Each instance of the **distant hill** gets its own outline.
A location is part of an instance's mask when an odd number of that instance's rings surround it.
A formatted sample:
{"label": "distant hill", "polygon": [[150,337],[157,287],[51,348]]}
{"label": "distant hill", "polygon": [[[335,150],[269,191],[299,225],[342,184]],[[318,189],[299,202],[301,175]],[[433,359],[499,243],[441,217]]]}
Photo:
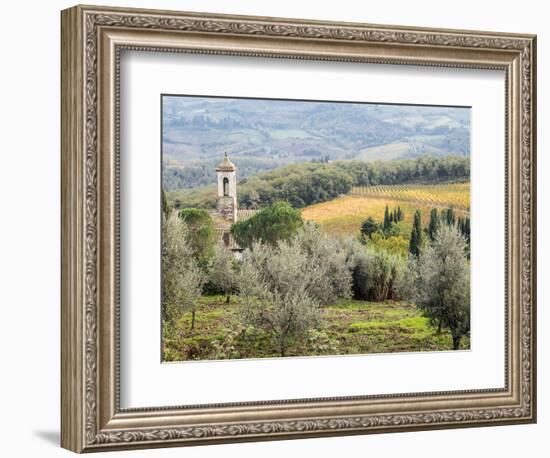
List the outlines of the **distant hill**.
{"label": "distant hill", "polygon": [[470,156],[470,109],[457,107],[432,107],[397,105],[380,105],[357,103],[338,103],[196,97],[163,96],[163,135],[164,185],[167,190],[185,189],[213,183],[215,176],[215,167],[226,150],[238,166],[240,179],[262,171],[274,169],[293,163],[333,160],[357,160],[368,161],[418,157],[427,154],[437,157],[451,155]]}

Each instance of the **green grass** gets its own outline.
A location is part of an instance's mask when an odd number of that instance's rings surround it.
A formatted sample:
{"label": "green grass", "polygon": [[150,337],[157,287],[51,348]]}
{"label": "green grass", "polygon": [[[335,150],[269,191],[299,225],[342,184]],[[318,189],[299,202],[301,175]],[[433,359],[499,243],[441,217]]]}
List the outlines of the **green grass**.
{"label": "green grass", "polygon": [[272,139],[286,139],[290,138],[301,139],[311,138],[313,136],[307,132],[303,130],[295,129],[280,129],[276,130],[270,130],[269,133]]}
{"label": "green grass", "polygon": [[[452,350],[452,338],[446,329],[440,335],[416,309],[414,305],[403,302],[389,302],[379,303],[349,300],[343,300],[336,304],[322,309],[323,323],[321,338],[330,343],[330,351],[320,352],[319,348],[326,348],[307,344],[293,345],[287,356],[304,356],[320,354],[356,354]],[[194,330],[190,330],[191,314],[186,312],[172,330],[165,326],[163,330],[163,359],[167,361],[279,357],[275,344],[264,330],[241,326],[237,303],[235,296],[228,305],[223,296],[205,296],[200,298]],[[462,348],[469,349],[468,339],[463,339]]]}
{"label": "green grass", "polygon": [[433,136],[414,137],[415,143],[405,142],[394,142],[382,145],[362,149],[355,158],[367,161],[384,160],[398,159],[406,156],[407,153],[421,151],[425,154],[427,153],[436,155],[443,149],[423,142],[431,140]]}
{"label": "green grass", "polygon": [[369,147],[362,150],[360,152],[356,157],[358,159],[370,161],[379,160],[385,160],[396,159],[402,157],[406,153],[410,152],[410,145],[406,142],[397,142],[373,147]]}

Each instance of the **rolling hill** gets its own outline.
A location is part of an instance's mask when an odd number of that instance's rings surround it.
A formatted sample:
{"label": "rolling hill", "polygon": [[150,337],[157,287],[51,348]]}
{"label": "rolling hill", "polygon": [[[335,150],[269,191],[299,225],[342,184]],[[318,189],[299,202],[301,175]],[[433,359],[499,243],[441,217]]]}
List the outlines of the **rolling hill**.
{"label": "rolling hill", "polygon": [[437,157],[451,155],[470,156],[470,108],[450,107],[347,103],[182,96],[164,96],[162,120],[163,134],[162,142],[164,173],[164,185],[167,190],[186,189],[214,182],[215,167],[226,150],[238,168],[241,179],[263,171],[301,162],[354,159],[364,161],[387,160],[399,158],[413,158],[428,154]]}
{"label": "rolling hill", "polygon": [[427,185],[377,186],[364,188],[364,195],[355,189],[352,194],[325,202],[309,206],[302,209],[302,215],[305,220],[317,222],[325,232],[332,235],[353,235],[358,233],[362,222],[371,215],[377,222],[382,222],[386,205],[391,209],[399,206],[405,215],[404,219],[405,233],[409,232],[411,227],[414,213],[418,208],[421,212],[424,226],[428,223],[430,210],[435,207],[443,208],[451,206],[455,209],[457,216],[469,216],[469,204],[470,188],[469,183],[456,184]]}

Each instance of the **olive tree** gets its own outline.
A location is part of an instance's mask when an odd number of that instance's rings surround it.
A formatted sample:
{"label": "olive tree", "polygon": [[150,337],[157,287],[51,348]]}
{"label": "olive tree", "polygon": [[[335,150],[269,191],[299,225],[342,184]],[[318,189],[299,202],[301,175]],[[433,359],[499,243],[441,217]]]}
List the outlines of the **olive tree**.
{"label": "olive tree", "polygon": [[256,242],[244,253],[239,275],[239,293],[243,322],[261,328],[270,333],[275,341],[283,357],[292,343],[303,342],[307,337],[309,330],[318,328],[321,323],[321,306],[334,302],[339,297],[351,297],[351,274],[346,265],[346,252],[340,244],[322,236],[317,227],[307,224],[291,241],[280,241],[275,246]]}
{"label": "olive tree", "polygon": [[228,248],[222,244],[218,244],[215,248],[213,257],[210,261],[208,271],[209,281],[226,295],[226,302],[230,303],[230,296],[236,291],[238,278],[237,263],[233,255]]}
{"label": "olive tree", "polygon": [[293,249],[300,253],[306,264],[300,279],[306,283],[307,291],[320,305],[328,305],[333,303],[339,298],[351,298],[352,277],[348,264],[347,254],[345,245],[337,239],[325,236],[315,223],[307,222],[297,234],[290,244]]}
{"label": "olive tree", "polygon": [[449,329],[451,333],[453,342],[453,349],[458,349],[462,338],[470,332],[470,265],[465,253],[466,242],[455,225],[442,225],[436,232],[433,242],[428,246],[420,250],[417,272],[416,301],[418,307],[431,321]]}
{"label": "olive tree", "polygon": [[163,319],[170,325],[174,325],[185,311],[191,312],[191,329],[194,329],[196,311],[198,299],[202,293],[202,289],[205,282],[205,276],[193,256],[193,250],[188,241],[188,231],[186,225],[176,214],[173,213],[163,220],[162,230],[163,234],[162,241],[162,283]]}
{"label": "olive tree", "polygon": [[271,290],[283,295],[301,288],[321,306],[332,304],[338,297],[351,297],[351,275],[346,263],[346,250],[338,241],[323,236],[317,227],[313,224],[307,223],[291,241],[281,241],[275,246],[255,242],[250,250],[245,251],[245,260],[253,265]]}
{"label": "olive tree", "polygon": [[263,329],[270,333],[282,357],[286,356],[290,344],[306,341],[309,330],[319,328],[321,319],[319,306],[305,291],[301,290],[283,295],[270,291],[264,283],[263,290],[256,288],[256,296],[246,296],[243,302],[242,317],[244,323]]}
{"label": "olive tree", "polygon": [[411,301],[414,297],[415,292],[416,266],[416,259],[413,255],[406,258],[400,258],[394,263],[392,274],[392,287],[391,291],[393,300],[404,300]]}
{"label": "olive tree", "polygon": [[[303,341],[307,338],[308,330],[317,328],[320,323],[320,307],[305,291],[304,284],[299,281],[299,276],[293,275],[302,265],[295,252],[287,250],[278,251],[274,248],[256,243],[253,248],[245,253],[239,274],[239,297],[241,317],[244,324],[260,328],[269,333],[275,342],[281,356],[286,356],[289,346],[293,343]],[[266,270],[270,256],[275,263],[272,269]],[[289,269],[285,271],[280,267],[287,261]]]}

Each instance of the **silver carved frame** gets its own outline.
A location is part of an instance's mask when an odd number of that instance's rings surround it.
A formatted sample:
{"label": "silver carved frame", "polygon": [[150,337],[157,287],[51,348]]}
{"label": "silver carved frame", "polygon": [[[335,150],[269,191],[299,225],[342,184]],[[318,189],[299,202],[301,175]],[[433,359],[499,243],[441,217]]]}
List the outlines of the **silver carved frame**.
{"label": "silver carved frame", "polygon": [[[536,36],[526,35],[343,23],[85,6],[78,6],[62,11],[62,185],[62,302],[61,307],[62,349],[61,446],[75,452],[342,435],[525,423],[536,422],[536,118]],[[506,339],[505,388],[501,389],[347,397],[121,410],[119,403],[118,307],[119,145],[119,54],[126,49],[148,52],[175,52],[281,58],[505,70],[506,77],[506,187],[505,191],[506,211]]]}

